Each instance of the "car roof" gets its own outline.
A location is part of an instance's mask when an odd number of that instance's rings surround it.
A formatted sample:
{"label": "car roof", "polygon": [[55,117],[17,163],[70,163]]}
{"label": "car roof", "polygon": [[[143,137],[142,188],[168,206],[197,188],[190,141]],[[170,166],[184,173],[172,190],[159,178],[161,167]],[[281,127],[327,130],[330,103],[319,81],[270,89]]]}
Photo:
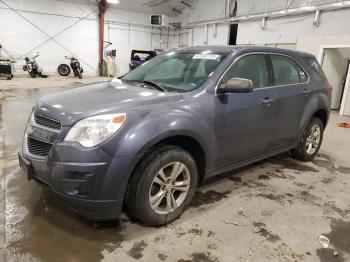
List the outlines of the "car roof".
{"label": "car roof", "polygon": [[221,53],[225,53],[230,52],[236,49],[238,47],[236,46],[223,45],[221,46],[195,46],[183,48],[179,49],[179,51],[188,52],[195,52],[208,51]]}
{"label": "car roof", "polygon": [[256,52],[277,53],[284,54],[292,56],[311,57],[315,57],[313,55],[305,52],[303,52],[287,49],[268,47],[262,46],[242,45],[222,45],[220,46],[196,46],[184,48],[179,49],[179,51],[184,52],[195,52],[208,51],[220,53],[226,53],[240,50],[250,52]]}

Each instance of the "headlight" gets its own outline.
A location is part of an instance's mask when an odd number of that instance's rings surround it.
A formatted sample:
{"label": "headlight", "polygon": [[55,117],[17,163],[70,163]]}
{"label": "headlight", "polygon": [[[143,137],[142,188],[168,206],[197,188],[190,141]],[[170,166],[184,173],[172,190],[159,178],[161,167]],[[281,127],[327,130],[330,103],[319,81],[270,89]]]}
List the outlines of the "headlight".
{"label": "headlight", "polygon": [[120,113],[118,114],[108,114],[95,116],[86,118],[81,120],[74,125],[65,137],[64,141],[69,141],[81,143],[80,144],[85,147],[92,147],[104,141],[110,137],[122,126],[126,119],[126,113]]}

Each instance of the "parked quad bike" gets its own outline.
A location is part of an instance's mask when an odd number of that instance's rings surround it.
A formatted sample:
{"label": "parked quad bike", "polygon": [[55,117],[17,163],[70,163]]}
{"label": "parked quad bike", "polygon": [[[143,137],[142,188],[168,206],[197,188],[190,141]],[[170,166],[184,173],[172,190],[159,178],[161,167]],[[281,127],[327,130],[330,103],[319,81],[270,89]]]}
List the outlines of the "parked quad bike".
{"label": "parked quad bike", "polygon": [[25,62],[27,63],[23,66],[23,70],[26,71],[28,71],[29,75],[33,78],[35,78],[38,76],[43,78],[47,78],[49,76],[42,74],[43,69],[38,66],[36,59],[39,55],[39,52],[38,54],[32,57],[32,59],[28,58],[30,57],[25,57]]}
{"label": "parked quad bike", "polygon": [[69,65],[67,64],[60,64],[58,67],[58,73],[62,76],[68,76],[70,73],[70,69],[71,67],[72,68],[74,75],[79,77],[79,79],[82,79],[83,68],[81,67],[79,62],[77,58],[73,57],[69,57],[65,56],[66,59],[70,59],[70,68]]}

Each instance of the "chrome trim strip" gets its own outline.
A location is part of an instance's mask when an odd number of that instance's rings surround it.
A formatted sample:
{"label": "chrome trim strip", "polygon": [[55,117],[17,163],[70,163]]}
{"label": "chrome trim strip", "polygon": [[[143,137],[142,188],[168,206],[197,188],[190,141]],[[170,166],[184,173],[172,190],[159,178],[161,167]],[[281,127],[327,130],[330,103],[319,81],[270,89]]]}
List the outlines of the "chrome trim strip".
{"label": "chrome trim strip", "polygon": [[309,74],[301,64],[294,58],[289,55],[280,53],[264,52],[250,52],[241,55],[234,59],[234,60],[231,64],[224,72],[220,77],[216,84],[214,94],[217,95],[222,95],[217,93],[217,89],[219,84],[224,76],[238,60],[246,56],[251,55],[257,54],[264,55],[279,55],[288,57],[292,59],[303,69],[306,74],[308,79],[306,82],[284,85],[270,86],[258,88],[253,88],[253,92],[259,90],[263,90],[271,88],[288,86],[299,85],[309,84],[310,82],[310,78]]}

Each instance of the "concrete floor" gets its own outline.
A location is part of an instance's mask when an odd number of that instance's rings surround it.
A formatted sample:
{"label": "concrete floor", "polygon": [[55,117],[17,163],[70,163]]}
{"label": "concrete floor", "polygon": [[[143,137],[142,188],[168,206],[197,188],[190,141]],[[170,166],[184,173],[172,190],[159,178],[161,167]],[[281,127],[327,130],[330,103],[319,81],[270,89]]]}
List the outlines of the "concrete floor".
{"label": "concrete floor", "polygon": [[[119,221],[97,224],[88,221],[73,212],[54,196],[40,188],[35,182],[28,182],[21,173],[17,161],[17,154],[26,120],[34,102],[41,95],[66,88],[74,88],[84,82],[96,81],[98,78],[86,78],[82,80],[62,77],[52,77],[46,80],[42,79],[18,78],[11,81],[0,80],[2,91],[0,110],[0,261],[98,261],[202,261],[206,262],[225,261],[350,261],[350,129],[336,127],[336,122],[350,122],[350,118],[341,117],[333,111],[319,156],[313,163],[304,163],[293,160],[285,153],[219,177],[210,181],[199,189],[192,205],[179,219],[166,227],[158,228],[147,228],[123,215]],[[317,239],[320,234],[324,234],[330,239],[331,247],[323,250]],[[338,252],[338,256],[333,255],[334,249]]]}

